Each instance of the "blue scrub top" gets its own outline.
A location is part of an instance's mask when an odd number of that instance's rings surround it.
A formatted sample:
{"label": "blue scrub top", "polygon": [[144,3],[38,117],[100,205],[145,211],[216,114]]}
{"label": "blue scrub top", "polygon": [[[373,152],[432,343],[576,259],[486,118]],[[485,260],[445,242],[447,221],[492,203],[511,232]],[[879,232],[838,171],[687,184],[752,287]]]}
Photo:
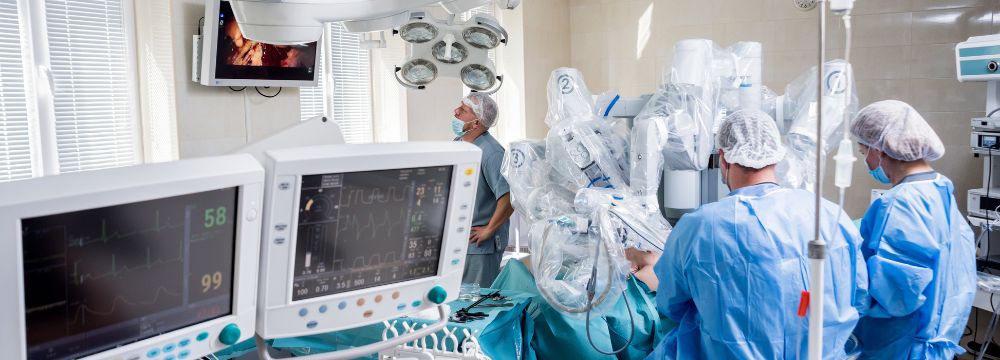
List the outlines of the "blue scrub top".
{"label": "blue scrub top", "polygon": [[958,209],[953,195],[954,187],[949,179],[934,172],[910,175],[884,194],[872,204],[862,220],[860,230],[863,237],[862,252],[867,263],[870,281],[871,307],[860,322],[856,331],[863,351],[862,358],[925,359],[950,359],[965,351],[958,344],[967,322],[976,291],[975,244],[972,230]]}
{"label": "blue scrub top", "polygon": [[[808,290],[809,272],[807,245],[814,236],[814,194],[803,190],[783,189],[774,183],[764,183],[739,189],[717,202],[705,205],[681,218],[667,240],[663,255],[654,267],[660,282],[656,298],[658,311],[680,324],[665,337],[648,359],[793,359],[806,357],[807,337],[807,320],[796,315],[802,291]],[[825,288],[824,359],[840,359],[845,357],[844,346],[858,320],[860,311],[868,306],[867,274],[859,249],[861,238],[848,216],[834,204],[824,199],[821,235],[828,245]]]}
{"label": "blue scrub top", "polygon": [[[487,131],[475,139],[472,143],[480,148],[482,153],[480,174],[473,215],[472,226],[483,226],[488,225],[496,209],[498,199],[504,195],[510,192],[510,186],[502,174],[501,170],[506,149]],[[467,254],[474,255],[491,254],[504,251],[508,244],[509,219],[497,230],[492,239],[482,242],[478,245],[470,243]]]}

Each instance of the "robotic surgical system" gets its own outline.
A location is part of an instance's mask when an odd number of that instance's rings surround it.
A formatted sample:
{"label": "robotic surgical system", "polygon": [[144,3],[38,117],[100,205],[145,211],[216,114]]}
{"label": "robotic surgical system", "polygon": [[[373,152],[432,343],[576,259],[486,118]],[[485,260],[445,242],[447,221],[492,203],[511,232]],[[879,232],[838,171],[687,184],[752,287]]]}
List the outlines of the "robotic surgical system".
{"label": "robotic surgical system", "polygon": [[0,251],[0,282],[9,288],[0,295],[0,343],[7,359],[194,359],[214,353],[240,341],[252,339],[255,326],[260,223],[265,174],[258,162],[246,154],[51,176],[0,184],[0,237],[5,240]]}
{"label": "robotic surgical system", "polygon": [[345,350],[308,356],[304,359],[349,359],[369,354],[428,336],[444,327],[450,314],[446,302],[457,299],[464,268],[474,199],[478,184],[480,149],[464,142],[435,142],[355,145],[331,145],[267,151],[265,155],[267,172],[261,250],[259,294],[256,326],[258,353],[263,360],[272,358],[265,340],[326,333],[367,325],[429,309],[438,309],[439,320],[432,326],[382,342]]}

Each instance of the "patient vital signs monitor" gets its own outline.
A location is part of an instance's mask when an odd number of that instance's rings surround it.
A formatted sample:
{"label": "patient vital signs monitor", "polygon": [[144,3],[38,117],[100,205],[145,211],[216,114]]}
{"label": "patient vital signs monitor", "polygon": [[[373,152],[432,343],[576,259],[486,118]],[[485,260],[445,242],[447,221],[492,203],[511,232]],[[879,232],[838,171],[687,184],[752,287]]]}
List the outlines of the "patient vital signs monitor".
{"label": "patient vital signs monitor", "polygon": [[18,285],[0,294],[0,346],[15,359],[195,359],[251,337],[254,329],[260,216],[264,178],[263,169],[250,155],[239,155],[53,176],[0,185],[0,239],[0,283]]}
{"label": "patient vital signs monitor", "polygon": [[336,145],[267,151],[266,216],[263,229],[259,309],[257,332],[264,339],[308,335],[357,327],[431,308],[457,297],[463,271],[476,189],[478,184],[480,152],[475,146],[462,142]]}

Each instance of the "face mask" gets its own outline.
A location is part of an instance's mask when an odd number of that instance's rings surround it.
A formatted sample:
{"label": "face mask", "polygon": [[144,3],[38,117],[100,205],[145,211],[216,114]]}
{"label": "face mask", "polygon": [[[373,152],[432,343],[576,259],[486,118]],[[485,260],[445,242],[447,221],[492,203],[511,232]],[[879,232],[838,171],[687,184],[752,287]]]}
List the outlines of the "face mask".
{"label": "face mask", "polygon": [[461,136],[465,134],[464,127],[465,123],[457,118],[453,118],[451,121],[451,126],[452,130],[456,137],[457,136]]}
{"label": "face mask", "polygon": [[879,165],[875,169],[869,170],[870,175],[878,182],[884,184],[890,184],[891,180],[884,171],[883,167],[881,165],[882,160],[880,156]]}

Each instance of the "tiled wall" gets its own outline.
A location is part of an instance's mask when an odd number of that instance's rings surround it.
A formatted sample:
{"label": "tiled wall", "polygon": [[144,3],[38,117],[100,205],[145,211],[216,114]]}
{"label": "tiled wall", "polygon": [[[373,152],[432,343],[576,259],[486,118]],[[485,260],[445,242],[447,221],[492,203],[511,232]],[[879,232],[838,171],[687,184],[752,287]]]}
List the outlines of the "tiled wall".
{"label": "tiled wall", "polygon": [[[763,42],[764,84],[782,94],[787,83],[816,63],[817,37],[817,11],[803,12],[794,8],[790,0],[570,0],[571,64],[583,71],[593,92],[616,88],[628,95],[651,92],[672,59],[672,45],[678,40],[688,38],[709,38],[724,46],[743,40]],[[900,99],[915,106],[933,126],[947,146],[947,155],[932,165],[955,181],[959,206],[964,212],[966,190],[981,186],[982,162],[969,154],[969,118],[985,115],[985,87],[983,83],[959,83],[955,78],[954,44],[973,36],[1000,32],[1000,0],[857,0],[853,19],[854,29],[852,61],[856,70],[858,91],[863,105],[882,99]],[[877,186],[859,164],[855,169],[854,186],[848,200],[848,213],[854,217],[862,215],[870,197],[867,189]],[[839,18],[830,16],[828,27],[828,58],[843,56],[844,38]]]}

